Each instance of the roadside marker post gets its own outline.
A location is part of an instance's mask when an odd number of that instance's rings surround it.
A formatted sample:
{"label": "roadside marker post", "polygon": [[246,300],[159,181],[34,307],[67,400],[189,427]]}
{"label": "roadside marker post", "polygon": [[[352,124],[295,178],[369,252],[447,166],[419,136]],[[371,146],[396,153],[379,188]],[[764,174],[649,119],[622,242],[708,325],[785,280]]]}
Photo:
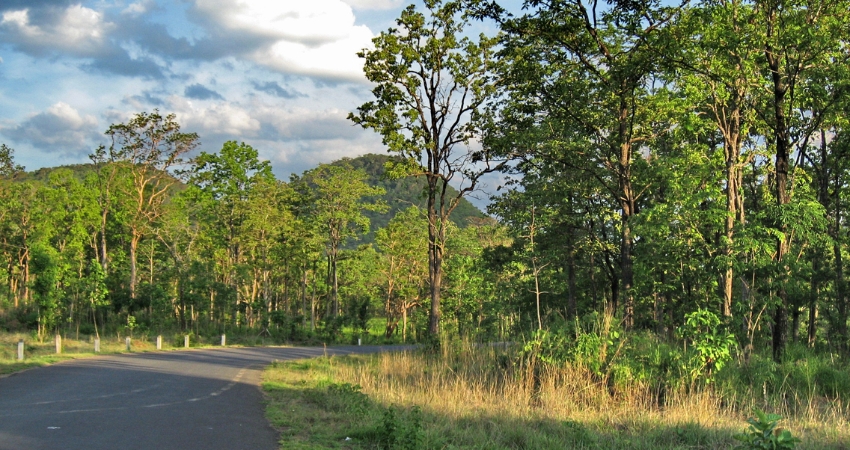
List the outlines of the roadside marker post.
{"label": "roadside marker post", "polygon": [[99,353],[100,351],[100,340],[99,338],[95,338],[94,343],[94,351],[95,353]]}
{"label": "roadside marker post", "polygon": [[126,343],[126,348],[128,352],[131,351],[131,339],[130,337],[126,337],[125,341]]}
{"label": "roadside marker post", "polygon": [[57,334],[55,336],[55,346],[56,352],[57,354],[61,354],[62,346],[61,340],[62,341],[61,335]]}
{"label": "roadside marker post", "polygon": [[157,350],[161,350],[162,348],[162,336],[160,335],[158,335],[156,339],[156,348]]}
{"label": "roadside marker post", "polygon": [[189,348],[190,346],[190,340],[189,335],[184,335],[184,346],[185,348]]}
{"label": "roadside marker post", "polygon": [[226,346],[226,336],[227,335],[223,334],[221,336],[221,345],[222,347]]}
{"label": "roadside marker post", "polygon": [[17,348],[17,360],[21,362],[24,358],[24,343],[23,339],[22,339],[18,341]]}

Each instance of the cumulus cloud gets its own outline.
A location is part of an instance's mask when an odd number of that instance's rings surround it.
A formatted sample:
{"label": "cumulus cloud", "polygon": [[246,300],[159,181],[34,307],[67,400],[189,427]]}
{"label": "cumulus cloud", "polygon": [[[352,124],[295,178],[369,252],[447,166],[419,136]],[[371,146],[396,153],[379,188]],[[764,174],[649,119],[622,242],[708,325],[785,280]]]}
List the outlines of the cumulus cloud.
{"label": "cumulus cloud", "polygon": [[265,39],[265,44],[249,51],[247,56],[260,64],[281,72],[363,82],[362,61],[356,56],[356,52],[371,45],[372,32],[364,25],[355,25],[355,17],[350,6],[340,0],[315,0],[308,2],[270,2],[263,0],[196,0],[195,9],[198,15],[207,18],[209,31],[217,29],[221,40],[224,35],[242,36],[251,35]]}
{"label": "cumulus cloud", "polygon": [[78,154],[90,151],[92,141],[102,136],[98,129],[98,122],[96,118],[90,115],[82,115],[75,109],[66,103],[58,102],[44,111],[32,116],[17,126],[2,130],[4,134],[16,140],[30,143],[34,147],[55,153],[67,154]]}
{"label": "cumulus cloud", "polygon": [[44,11],[37,15],[31,14],[31,9],[6,10],[0,17],[0,30],[5,36],[5,40],[25,52],[36,55],[56,53],[60,51],[77,56],[86,57],[101,54],[107,47],[106,38],[115,27],[113,23],[105,21],[102,13],[78,4],[59,11]]}
{"label": "cumulus cloud", "polygon": [[355,139],[365,133],[346,119],[347,112],[336,108],[317,110],[300,107],[286,109],[258,101],[245,105],[231,102],[197,103],[179,96],[171,96],[168,102],[168,110],[173,111],[184,128],[197,132],[202,136],[213,136],[231,139],[253,138],[271,141],[309,141],[333,139]]}
{"label": "cumulus cloud", "polygon": [[27,8],[63,8],[73,4],[81,3],[79,0],[4,0],[0,5],[0,11]]}
{"label": "cumulus cloud", "polygon": [[183,97],[173,96],[168,99],[169,110],[174,112],[184,129],[199,133],[202,138],[209,135],[220,135],[231,136],[231,140],[242,136],[248,136],[255,135],[261,128],[261,122],[253,117],[251,112],[237,105],[224,102],[220,102],[209,106],[197,104]]}
{"label": "cumulus cloud", "polygon": [[122,14],[137,16],[148,12],[156,7],[155,0],[143,0],[141,1],[132,3],[122,10]]}
{"label": "cumulus cloud", "polygon": [[112,49],[99,58],[93,60],[92,62],[83,64],[81,68],[86,71],[96,73],[103,73],[134,77],[138,77],[146,79],[161,79],[165,78],[163,71],[159,64],[151,58],[144,56],[133,58],[128,54],[120,49]]}
{"label": "cumulus cloud", "polygon": [[251,83],[256,90],[281,98],[292,99],[300,97],[304,97],[304,95],[298,92],[283,88],[281,85],[276,82],[269,82],[261,83],[255,81]]}
{"label": "cumulus cloud", "polygon": [[200,84],[193,84],[186,87],[184,91],[184,95],[189,98],[200,100],[225,100],[219,93],[208,88]]}

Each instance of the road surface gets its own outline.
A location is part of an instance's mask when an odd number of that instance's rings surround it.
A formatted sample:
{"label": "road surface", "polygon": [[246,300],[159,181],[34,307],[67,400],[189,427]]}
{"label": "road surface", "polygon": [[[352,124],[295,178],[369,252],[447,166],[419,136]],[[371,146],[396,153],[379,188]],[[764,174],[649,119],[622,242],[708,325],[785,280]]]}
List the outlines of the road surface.
{"label": "road surface", "polygon": [[[0,450],[75,449],[278,449],[277,434],[264,417],[264,404],[259,386],[261,370],[272,361],[305,358],[323,355],[323,348],[232,348],[114,355],[70,361],[30,370],[0,379]],[[381,347],[359,347],[336,347],[327,349],[328,354],[379,352]]]}

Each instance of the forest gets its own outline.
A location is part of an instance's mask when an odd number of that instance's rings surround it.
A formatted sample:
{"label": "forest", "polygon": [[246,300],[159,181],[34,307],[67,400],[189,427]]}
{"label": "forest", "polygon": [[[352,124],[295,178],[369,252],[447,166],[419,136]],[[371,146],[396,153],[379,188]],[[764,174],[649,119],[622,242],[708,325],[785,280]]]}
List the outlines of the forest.
{"label": "forest", "polygon": [[[705,0],[700,2],[527,0],[522,11],[510,13],[495,2],[426,0],[423,7],[411,6],[360,55],[375,98],[348,114],[353,124],[380,134],[387,153],[325,164],[281,181],[252,146],[233,140],[217,150],[202,148],[200,136],[182,130],[175,115],[144,111],[105,130],[103,145],[91,151],[89,164],[25,172],[5,143],[0,150],[0,328],[38,335],[182,331],[197,334],[242,333],[267,336],[284,342],[349,341],[354,336],[380,342],[423,342],[441,335],[486,340],[537,342],[543,359],[558,357],[581,324],[609,322],[619,336],[637,334],[668,343],[688,342],[701,359],[696,371],[709,376],[731,358],[766,352],[779,364],[793,345],[846,356],[848,349],[847,221],[850,84],[848,2],[840,0]],[[490,194],[487,215],[477,213],[465,198]],[[499,30],[491,36],[471,34],[481,23]],[[481,190],[494,175],[504,183]]]}

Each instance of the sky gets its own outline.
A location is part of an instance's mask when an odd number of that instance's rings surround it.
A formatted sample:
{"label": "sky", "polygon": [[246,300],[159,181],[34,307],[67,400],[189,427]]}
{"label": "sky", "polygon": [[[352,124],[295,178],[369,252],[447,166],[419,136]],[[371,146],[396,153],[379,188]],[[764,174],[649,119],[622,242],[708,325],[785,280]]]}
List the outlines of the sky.
{"label": "sky", "polygon": [[386,152],[377,133],[353,125],[345,116],[373,97],[355,52],[371,46],[371,38],[390,27],[410,0],[99,0],[83,1],[51,0],[1,0],[0,5],[0,141],[15,150],[15,160],[29,171],[40,168],[88,162],[88,156],[99,144],[110,144],[103,132],[112,124],[123,123],[139,112],[174,113],[184,132],[199,133],[202,151],[216,153],[227,140],[245,142],[258,150],[261,159],[269,160],[276,175],[282,180],[322,163],[364,154]]}

